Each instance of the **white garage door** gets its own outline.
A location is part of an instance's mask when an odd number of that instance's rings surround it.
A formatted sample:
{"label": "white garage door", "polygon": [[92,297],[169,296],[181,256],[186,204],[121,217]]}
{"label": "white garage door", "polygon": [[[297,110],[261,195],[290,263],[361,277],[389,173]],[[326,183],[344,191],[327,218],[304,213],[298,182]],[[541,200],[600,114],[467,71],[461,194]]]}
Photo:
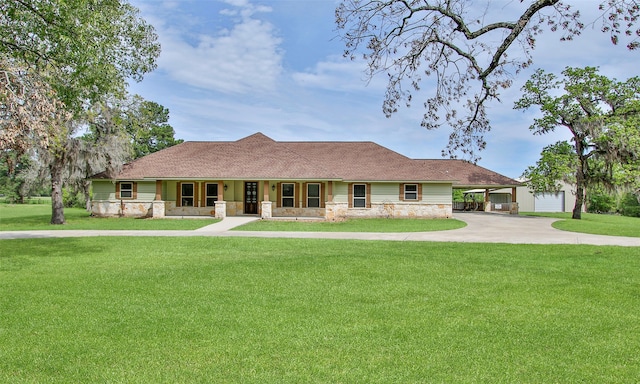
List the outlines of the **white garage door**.
{"label": "white garage door", "polygon": [[557,194],[552,193],[536,194],[535,199],[535,212],[564,212],[564,191],[562,191]]}

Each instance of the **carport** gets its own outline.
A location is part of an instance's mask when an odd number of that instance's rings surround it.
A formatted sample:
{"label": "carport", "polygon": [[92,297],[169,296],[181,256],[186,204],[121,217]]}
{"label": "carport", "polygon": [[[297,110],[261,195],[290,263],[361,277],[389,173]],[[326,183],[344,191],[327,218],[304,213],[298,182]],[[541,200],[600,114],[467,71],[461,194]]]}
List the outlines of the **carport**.
{"label": "carport", "polygon": [[[439,164],[434,161],[434,164],[441,166],[441,171],[451,175],[455,175],[456,181],[453,182],[453,189],[458,189],[463,191],[469,198],[462,202],[453,202],[453,211],[478,211],[491,212],[496,211],[517,214],[519,211],[516,188],[523,185],[521,182],[510,178],[464,160],[460,160],[452,161],[450,160]],[[493,198],[492,192],[502,189],[510,190],[510,193],[495,194]],[[474,196],[473,200],[469,196]],[[475,198],[479,195],[480,199]]]}

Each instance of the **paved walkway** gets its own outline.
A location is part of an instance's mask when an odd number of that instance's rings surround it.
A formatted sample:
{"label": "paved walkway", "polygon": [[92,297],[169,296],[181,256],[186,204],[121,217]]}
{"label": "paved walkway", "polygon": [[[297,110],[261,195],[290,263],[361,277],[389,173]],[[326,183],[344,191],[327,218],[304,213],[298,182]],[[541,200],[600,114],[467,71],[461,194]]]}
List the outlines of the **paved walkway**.
{"label": "paved walkway", "polygon": [[418,241],[453,242],[476,242],[526,244],[578,244],[635,246],[640,247],[640,238],[583,234],[556,230],[550,226],[556,219],[550,218],[481,213],[465,213],[455,212],[454,217],[467,223],[466,227],[454,230],[431,232],[397,233],[322,232],[276,232],[254,231],[230,231],[231,228],[259,219],[255,217],[228,217],[220,222],[192,231],[125,231],[113,230],[105,231],[83,230],[57,230],[0,232],[0,239],[78,237],[107,236],[203,236],[236,237],[290,238],[356,239],[363,240]]}

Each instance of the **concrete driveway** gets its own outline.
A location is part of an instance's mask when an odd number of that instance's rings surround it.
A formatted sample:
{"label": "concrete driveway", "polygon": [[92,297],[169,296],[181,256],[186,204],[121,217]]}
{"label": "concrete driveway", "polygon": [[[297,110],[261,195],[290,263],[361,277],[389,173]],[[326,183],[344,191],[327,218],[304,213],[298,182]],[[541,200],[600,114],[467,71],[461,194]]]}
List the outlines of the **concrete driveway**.
{"label": "concrete driveway", "polygon": [[251,216],[239,217],[229,217],[218,223],[193,231],[120,231],[116,230],[104,231],[78,230],[11,231],[0,232],[0,239],[79,237],[106,236],[160,236],[164,237],[181,236],[246,237],[281,238],[310,238],[343,239],[409,241],[462,242],[508,243],[519,244],[578,244],[635,246],[640,247],[640,238],[595,235],[567,232],[554,229],[550,225],[557,219],[489,213],[469,213],[455,212],[454,217],[467,223],[466,227],[460,229],[434,232],[398,233],[307,232],[230,231],[231,228],[259,219]]}

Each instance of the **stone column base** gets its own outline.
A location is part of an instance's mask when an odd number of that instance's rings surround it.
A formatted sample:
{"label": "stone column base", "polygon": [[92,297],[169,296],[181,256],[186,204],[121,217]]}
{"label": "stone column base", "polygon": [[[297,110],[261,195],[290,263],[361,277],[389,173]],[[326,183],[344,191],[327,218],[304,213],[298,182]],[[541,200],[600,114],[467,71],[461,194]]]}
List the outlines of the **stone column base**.
{"label": "stone column base", "polygon": [[215,204],[215,218],[222,219],[226,218],[226,202],[224,201],[216,201]]}
{"label": "stone column base", "polygon": [[272,217],[272,202],[270,201],[262,201],[261,204],[261,218],[264,219],[268,219]]}
{"label": "stone column base", "polygon": [[163,201],[157,200],[159,201],[153,201],[152,204],[152,217],[155,218],[161,218],[165,217],[165,202]]}

